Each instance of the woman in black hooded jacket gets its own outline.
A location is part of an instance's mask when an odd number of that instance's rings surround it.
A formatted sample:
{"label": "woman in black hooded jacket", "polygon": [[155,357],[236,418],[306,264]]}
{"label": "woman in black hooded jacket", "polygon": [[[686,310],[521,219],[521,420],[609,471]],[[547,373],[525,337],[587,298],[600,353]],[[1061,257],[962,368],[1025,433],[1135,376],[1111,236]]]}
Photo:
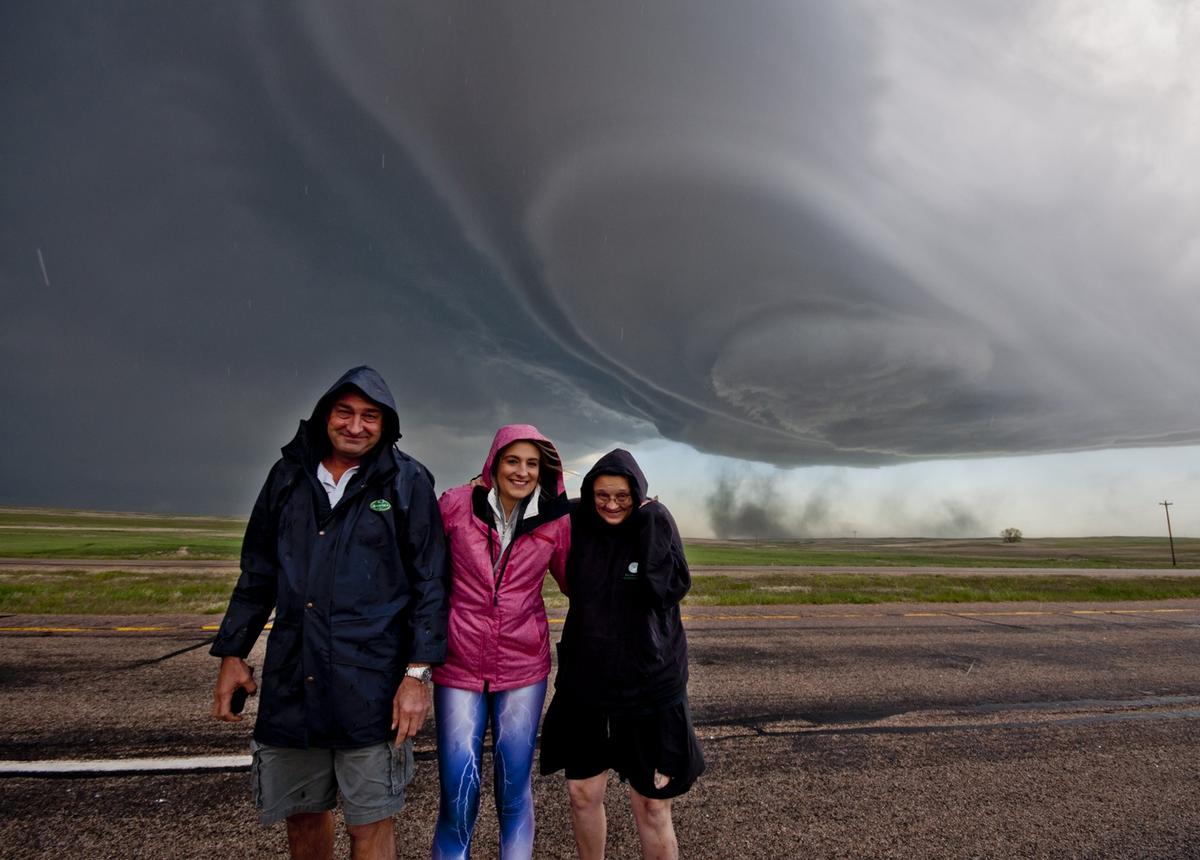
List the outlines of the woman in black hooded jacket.
{"label": "woman in black hooded jacket", "polygon": [[631,804],[645,857],[673,858],[678,854],[671,816],[671,799],[686,792],[705,768],[693,730],[686,695],[688,671],[686,641],[678,604],[690,588],[690,576],[678,530],[667,508],[647,495],[646,478],[630,452],[618,449],[602,457],[584,478],[580,499],[571,514],[571,549],[566,571],[570,606],[558,647],[559,665],[554,696],[542,727],[541,773],[565,770],[578,851],[582,860],[603,857],[606,829],[604,797],[609,768],[629,782]]}

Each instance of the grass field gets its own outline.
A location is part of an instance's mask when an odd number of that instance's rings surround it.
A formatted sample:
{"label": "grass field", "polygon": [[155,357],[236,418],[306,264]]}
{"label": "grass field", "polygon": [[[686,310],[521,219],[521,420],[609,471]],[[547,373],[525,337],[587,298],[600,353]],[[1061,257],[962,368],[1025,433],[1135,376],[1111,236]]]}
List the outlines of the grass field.
{"label": "grass field", "polygon": [[0,613],[63,615],[88,614],[114,615],[185,614],[215,614],[224,612],[237,575],[199,572],[150,572],[113,570],[109,571],[0,571]]}
{"label": "grass field", "polygon": [[[1080,574],[1030,577],[985,574],[963,577],[918,574],[899,576],[884,574],[817,574],[792,571],[735,578],[719,574],[697,575],[684,605],[814,605],[831,604],[1013,602],[1090,602],[1200,598],[1200,578],[1160,576],[1135,579],[1103,579]],[[100,614],[104,615],[213,614],[224,612],[237,573],[115,570],[111,571],[0,571],[0,613],[57,615]],[[563,609],[568,602],[549,578],[542,592],[548,608]]]}
{"label": "grass field", "polygon": [[50,511],[38,509],[0,509],[0,558],[86,559],[122,559],[189,558],[207,560],[234,559],[238,556],[245,525],[244,521],[230,518],[168,517],[134,514],[109,514],[81,511]]}
{"label": "grass field", "polygon": [[84,511],[59,509],[21,508],[0,508],[0,526],[42,526],[92,528],[195,530],[235,531],[240,534],[246,524],[241,518],[177,516],[131,513]]}
{"label": "grass field", "polygon": [[[1093,538],[1041,538],[1008,545],[997,539],[825,539],[778,541],[687,541],[687,556],[692,565],[731,566],[810,566],[919,567],[930,566],[1095,569],[1110,568],[1172,568],[1170,550],[1166,539],[1135,537],[1097,537]],[[1175,548],[1178,567],[1200,567],[1200,539],[1175,539]]]}
{"label": "grass field", "polygon": [[[1200,597],[1200,578],[1171,577],[1170,552],[1163,538],[1103,537],[1099,538],[1047,538],[1006,545],[997,539],[842,539],[771,541],[687,541],[687,553],[692,566],[768,569],[738,572],[736,577],[709,570],[696,575],[688,603],[705,605],[1130,600]],[[122,570],[124,560],[233,560],[238,554],[245,521],[229,518],[178,517],[32,509],[0,509],[0,558],[112,560],[112,569],[99,571],[22,569],[19,564],[0,569],[0,613],[74,614],[217,613],[223,611],[237,572],[214,570]],[[897,576],[884,572],[885,567],[979,567],[978,576],[942,576],[926,573]],[[1085,576],[1087,569],[1161,568],[1162,575],[1117,580]],[[1179,567],[1200,568],[1200,539],[1176,539]],[[1064,575],[1020,576],[986,573],[989,567],[1061,569]],[[543,592],[550,607],[564,607],[566,602],[551,581]],[[800,568],[819,566],[867,568],[853,573],[806,572]]]}
{"label": "grass field", "polygon": [[[742,567],[773,566],[834,566],[891,567],[901,566],[1101,568],[1171,568],[1170,552],[1165,538],[1134,537],[1034,538],[1011,545],[996,539],[820,539],[773,541],[686,540],[687,554],[692,565]],[[237,559],[245,521],[233,518],[176,517],[72,511],[0,508],[0,557],[62,559]],[[1175,547],[1179,567],[1200,568],[1200,538],[1176,538]]]}

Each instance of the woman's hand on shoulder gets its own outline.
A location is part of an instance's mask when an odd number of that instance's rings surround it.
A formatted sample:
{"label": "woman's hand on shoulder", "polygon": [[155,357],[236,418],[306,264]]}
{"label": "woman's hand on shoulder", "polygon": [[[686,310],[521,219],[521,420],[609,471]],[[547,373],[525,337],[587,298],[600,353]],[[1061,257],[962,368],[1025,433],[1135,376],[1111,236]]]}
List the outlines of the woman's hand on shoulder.
{"label": "woman's hand on shoulder", "polygon": [[449,511],[458,508],[465,504],[470,504],[469,500],[474,489],[471,484],[466,484],[450,488],[444,491],[439,498],[439,507],[442,512],[444,518]]}
{"label": "woman's hand on shoulder", "polygon": [[469,482],[449,488],[442,493],[441,498],[454,497],[461,495],[470,495],[475,488],[483,485],[480,479],[476,477]]}

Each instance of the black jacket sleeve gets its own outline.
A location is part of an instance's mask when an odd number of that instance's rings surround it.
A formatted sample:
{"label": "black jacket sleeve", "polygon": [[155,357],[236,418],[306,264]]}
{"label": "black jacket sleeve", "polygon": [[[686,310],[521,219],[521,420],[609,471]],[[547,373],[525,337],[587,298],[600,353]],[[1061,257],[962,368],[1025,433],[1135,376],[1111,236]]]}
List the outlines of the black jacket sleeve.
{"label": "black jacket sleeve", "polygon": [[210,653],[215,656],[236,656],[244,658],[249,654],[275,606],[279,571],[277,553],[277,512],[274,501],[280,494],[281,463],[277,463],[271,470],[254,506],[243,542],[241,557],[241,573]]}
{"label": "black jacket sleeve", "polygon": [[639,509],[639,566],[646,589],[647,598],[651,606],[661,609],[677,605],[689,591],[691,583],[690,573],[677,527],[670,513],[661,503],[652,502]]}
{"label": "black jacket sleeve", "polygon": [[397,535],[408,579],[413,592],[412,610],[409,617],[411,632],[410,662],[441,664],[445,660],[448,607],[448,593],[447,584],[449,572],[444,529],[432,481],[423,468],[414,466],[407,477],[407,493],[400,492],[401,501],[406,505],[405,530]]}

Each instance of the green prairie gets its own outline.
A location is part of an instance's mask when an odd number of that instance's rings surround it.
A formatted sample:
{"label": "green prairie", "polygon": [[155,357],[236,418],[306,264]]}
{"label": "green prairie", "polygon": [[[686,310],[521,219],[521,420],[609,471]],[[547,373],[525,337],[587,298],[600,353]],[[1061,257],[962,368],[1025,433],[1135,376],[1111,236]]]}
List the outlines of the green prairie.
{"label": "green prairie", "polygon": [[225,611],[237,574],[181,571],[31,571],[0,570],[0,612],[7,614],[72,615],[81,614],[124,615],[177,614],[213,614]]}
{"label": "green prairie", "polygon": [[[1078,574],[1031,576],[986,574],[959,576],[928,574],[840,574],[806,573],[791,569],[785,572],[732,576],[720,574],[696,574],[686,604],[722,606],[906,603],[1091,602],[1200,598],[1200,577],[1153,576],[1130,579],[1101,578]],[[38,571],[0,570],[0,609],[1,613],[55,615],[94,614],[210,614],[224,612],[237,572],[199,571],[117,571]],[[550,609],[564,609],[568,603],[549,577],[542,592]]]}
{"label": "green prairie", "polygon": [[240,550],[241,534],[159,532],[133,534],[117,531],[98,531],[82,530],[66,532],[7,530],[0,529],[0,557],[34,559],[147,559],[188,558],[203,560],[236,559]]}
{"label": "green prairie", "polygon": [[[1166,539],[1143,537],[1047,538],[1007,545],[998,539],[840,539],[769,541],[686,540],[686,551],[695,571],[688,603],[696,605],[847,604],[898,602],[1120,601],[1200,597],[1200,577],[1173,576]],[[35,509],[0,509],[0,557],[10,560],[0,567],[0,613],[84,614],[217,613],[223,611],[238,573],[223,563],[238,557],[245,520],[231,518],[185,517]],[[1175,540],[1176,557],[1180,568],[1200,569],[1200,539]],[[1087,575],[1087,571],[1115,568],[1153,570],[1143,576],[1121,579]],[[550,608],[565,608],[566,601],[549,578],[543,594]],[[1054,573],[1014,575],[986,568],[1050,568]],[[929,567],[979,568],[979,574],[939,575]],[[20,565],[20,560],[63,561],[62,569]],[[887,567],[927,568],[920,572],[888,573]],[[72,559],[87,560],[90,570],[70,569]],[[157,560],[171,562],[157,569],[146,564]]]}
{"label": "green prairie", "polygon": [[242,531],[245,525],[245,519],[229,517],[178,516],[135,513],[32,508],[0,508],[0,526],[38,526],[148,529]]}
{"label": "green prairie", "polygon": [[[730,567],[792,566],[919,567],[964,567],[1059,568],[1063,569],[1172,568],[1170,547],[1166,538],[1132,537],[1041,538],[1008,544],[997,538],[976,539],[932,539],[910,538],[858,539],[819,539],[776,541],[739,541],[687,540],[686,553],[691,565]],[[1187,568],[1200,568],[1200,538],[1175,538],[1176,566]]]}
{"label": "green prairie", "polygon": [[[1035,538],[1007,545],[998,538],[926,539],[919,538],[764,540],[685,540],[688,559],[692,565],[726,567],[800,566],[911,567],[937,566],[1087,569],[1092,568],[1172,568],[1170,550],[1166,537]],[[0,508],[0,557],[60,559],[162,559],[176,557],[212,560],[236,560],[246,522],[236,518],[163,516],[125,513]],[[1178,567],[1200,568],[1200,538],[1176,538],[1175,551]]]}
{"label": "green prairie", "polygon": [[148,559],[189,558],[207,560],[237,559],[245,526],[244,521],[232,518],[166,517],[136,514],[109,514],[81,511],[53,511],[38,509],[0,509],[0,557],[39,559]]}

